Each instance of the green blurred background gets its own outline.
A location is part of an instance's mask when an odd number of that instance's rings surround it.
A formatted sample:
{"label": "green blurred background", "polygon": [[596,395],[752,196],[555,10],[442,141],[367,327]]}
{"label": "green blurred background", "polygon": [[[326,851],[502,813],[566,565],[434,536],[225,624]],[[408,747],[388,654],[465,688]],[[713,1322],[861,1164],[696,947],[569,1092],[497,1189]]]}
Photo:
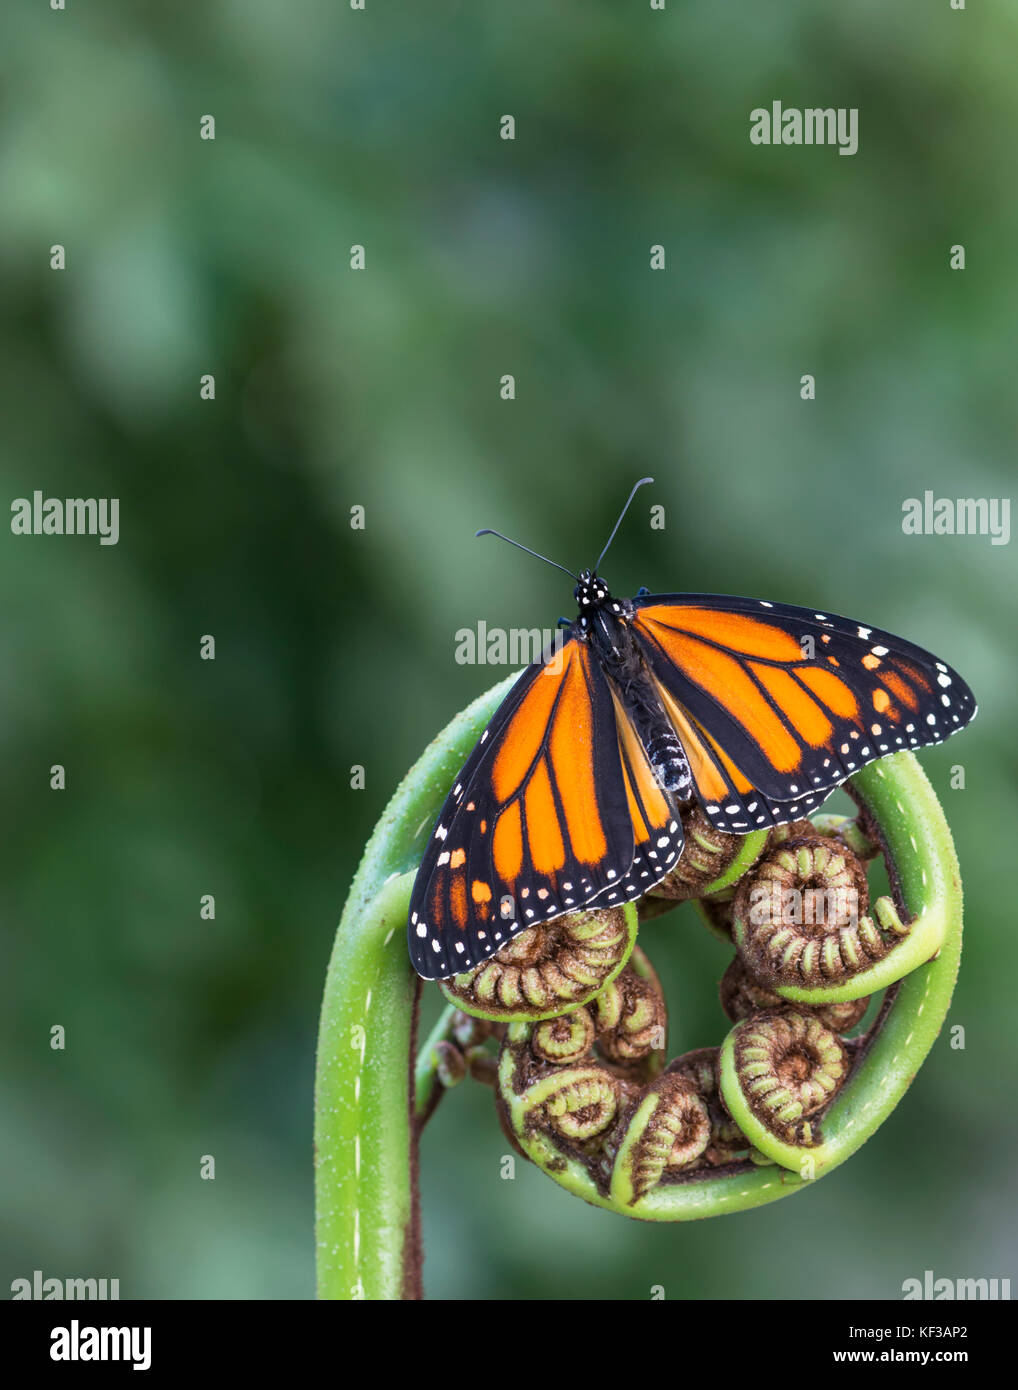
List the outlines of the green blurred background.
{"label": "green blurred background", "polygon": [[[904,1103],[855,1159],[807,1193],[743,1216],[657,1229],[586,1207],[524,1164],[504,1183],[491,1092],[465,1086],[447,1099],[424,1137],[422,1172],[428,1295],[447,1298],[675,1297],[896,1297],[910,1275],[1014,1276],[1014,1030],[1013,879],[1015,550],[979,537],[903,537],[904,497],[1007,496],[1014,473],[1016,16],[1002,0],[953,13],[946,0],[686,3],[451,3],[240,0],[164,5],[15,2],[5,8],[0,64],[3,496],[119,496],[121,540],[11,536],[0,543],[0,743],[4,768],[0,1290],[21,1274],[119,1276],[123,1297],[307,1297],[313,1293],[311,1106],[317,1007],[334,928],[361,847],[400,776],[453,714],[506,672],[454,663],[455,630],[476,624],[547,628],[572,608],[568,580],[473,531],[494,525],[574,567],[592,561],[636,476],[654,474],[605,565],[615,587],[743,592],[851,615],[931,647],[966,674],[982,704],[973,729],[922,758],[954,826],[967,892],[966,952],[950,1021],[967,1028],[966,1051],[940,1040]],[[719,1041],[727,1028],[714,992],[725,954],[685,908],[643,935],[671,999],[672,1052]],[[860,152],[750,145],[749,110],[772,102],[860,107]],[[516,142],[497,138],[501,114],[516,115]],[[67,791],[49,790],[51,764],[67,766]],[[948,270],[951,244],[965,244],[968,269]],[[216,401],[199,400],[199,376],[215,373]],[[216,1156],[216,1181],[198,1180],[200,1155]],[[648,529],[650,504],[665,504],[665,531]],[[49,270],[51,244],[66,246],[67,270]],[[367,270],[349,270],[351,244],[366,246]],[[667,270],[648,269],[653,243],[666,246]],[[204,633],[216,635],[216,661],[198,660]],[[66,1051],[49,1050],[51,1025],[67,1028]],[[805,372],[817,376],[816,402],[799,399]],[[216,116],[216,141],[198,139],[203,114]],[[204,893],[216,895],[215,922],[199,918]],[[350,530],[351,506],[366,507],[366,530]],[[518,399],[498,398],[507,371]]]}

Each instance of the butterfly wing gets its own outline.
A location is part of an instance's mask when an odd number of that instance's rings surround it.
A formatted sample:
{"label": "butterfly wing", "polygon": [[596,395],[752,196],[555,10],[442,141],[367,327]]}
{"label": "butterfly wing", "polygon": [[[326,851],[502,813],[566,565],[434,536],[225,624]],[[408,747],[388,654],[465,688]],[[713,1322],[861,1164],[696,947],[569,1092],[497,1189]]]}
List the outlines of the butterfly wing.
{"label": "butterfly wing", "polygon": [[628,813],[634,840],[634,853],[629,871],[616,890],[612,888],[598,900],[597,906],[612,906],[616,900],[642,896],[671,870],[683,849],[684,835],[677,806],[672,792],[663,788],[622,699],[613,689],[617,734],[627,800]]}
{"label": "butterfly wing", "polygon": [[[624,771],[612,693],[587,645],[571,636],[560,651],[527,668],[493,717],[460,774],[440,814],[417,875],[410,906],[408,937],[412,962],[423,978],[444,978],[475,966],[527,927],[581,908],[602,893],[617,894],[634,861],[633,780],[639,774]],[[656,802],[645,811],[650,822],[660,819],[661,808]]]}
{"label": "butterfly wing", "polygon": [[868,763],[891,752],[939,743],[974,718],[976,703],[969,686],[949,666],[925,650],[885,632],[848,619],[782,604],[731,596],[689,594],[640,597],[632,602],[631,624],[688,757],[702,809],[718,829],[738,833],[807,815],[841,782]]}

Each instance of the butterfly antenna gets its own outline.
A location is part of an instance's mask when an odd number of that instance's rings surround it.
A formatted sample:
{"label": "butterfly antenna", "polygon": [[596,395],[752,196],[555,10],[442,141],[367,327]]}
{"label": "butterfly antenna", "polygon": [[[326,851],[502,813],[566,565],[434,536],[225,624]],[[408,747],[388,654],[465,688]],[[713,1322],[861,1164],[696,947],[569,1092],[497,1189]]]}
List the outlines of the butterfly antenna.
{"label": "butterfly antenna", "polygon": [[476,532],[475,538],[490,534],[497,537],[554,567],[561,570],[578,582],[578,577],[569,570],[535,551],[491,529],[486,528]]}
{"label": "butterfly antenna", "polygon": [[645,477],[638,481],[633,488],[597,561],[593,567],[593,572],[597,574],[602,560],[607,552],[636,493],[643,485],[653,483],[653,478]]}

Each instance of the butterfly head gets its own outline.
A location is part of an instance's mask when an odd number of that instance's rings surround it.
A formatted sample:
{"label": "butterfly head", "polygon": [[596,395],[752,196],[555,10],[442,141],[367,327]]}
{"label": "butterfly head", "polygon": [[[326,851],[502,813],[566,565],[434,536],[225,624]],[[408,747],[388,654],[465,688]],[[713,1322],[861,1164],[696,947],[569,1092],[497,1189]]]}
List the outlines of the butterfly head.
{"label": "butterfly head", "polygon": [[593,570],[585,569],[579,574],[577,586],[574,590],[574,598],[582,614],[595,609],[606,603],[611,601],[611,595],[605,582]]}

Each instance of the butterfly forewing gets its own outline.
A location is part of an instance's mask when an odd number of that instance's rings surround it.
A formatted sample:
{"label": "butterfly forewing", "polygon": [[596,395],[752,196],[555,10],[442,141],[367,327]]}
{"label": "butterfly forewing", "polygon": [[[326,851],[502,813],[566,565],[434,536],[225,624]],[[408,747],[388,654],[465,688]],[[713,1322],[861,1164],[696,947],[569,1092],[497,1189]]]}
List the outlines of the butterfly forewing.
{"label": "butterfly forewing", "polygon": [[412,895],[409,925],[410,952],[415,967],[424,978],[443,978],[470,968],[503,946],[520,931],[582,907],[602,893],[614,892],[633,864],[634,833],[620,755],[614,709],[608,684],[586,645],[571,637],[561,650],[527,669],[496,713],[447,800],[425,852]]}
{"label": "butterfly forewing", "polygon": [[892,752],[938,743],[970,721],[976,710],[974,696],[958,674],[930,653],[885,632],[836,616],[746,598],[695,594],[644,597],[633,601],[632,625],[690,761],[699,801],[717,829],[739,833],[807,815],[837,786],[865,764]]}

